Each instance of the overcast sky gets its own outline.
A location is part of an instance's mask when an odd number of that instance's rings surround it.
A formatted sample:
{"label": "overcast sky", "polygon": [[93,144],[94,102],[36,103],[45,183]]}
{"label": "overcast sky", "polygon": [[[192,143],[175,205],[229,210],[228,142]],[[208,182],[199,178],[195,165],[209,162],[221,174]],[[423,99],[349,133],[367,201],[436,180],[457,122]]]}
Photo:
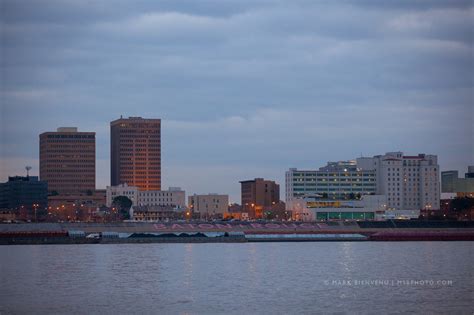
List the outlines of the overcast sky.
{"label": "overcast sky", "polygon": [[290,167],[313,169],[324,165],[327,161],[344,160],[399,150],[409,154],[426,153],[438,155],[441,170],[457,169],[464,173],[468,164],[474,164],[474,96],[473,1],[363,1],[261,1],[253,0],[175,1],[7,1],[1,0],[1,102],[0,117],[1,165],[0,180],[5,181],[8,175],[25,174],[24,165],[33,165],[32,174],[38,174],[39,134],[63,126],[77,126],[80,131],[95,131],[97,135],[97,188],[103,188],[110,183],[109,142],[109,123],[121,115],[162,119],[162,157],[163,187],[181,186],[189,193],[229,193],[232,201],[240,202],[240,180],[262,177],[279,181],[284,200],[284,172]]}

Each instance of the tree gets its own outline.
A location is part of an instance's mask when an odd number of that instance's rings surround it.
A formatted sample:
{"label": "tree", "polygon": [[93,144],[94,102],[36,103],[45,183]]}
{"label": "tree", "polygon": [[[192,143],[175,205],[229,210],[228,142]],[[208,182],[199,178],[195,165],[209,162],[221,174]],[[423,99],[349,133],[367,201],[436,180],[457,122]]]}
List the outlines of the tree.
{"label": "tree", "polygon": [[450,204],[450,208],[452,211],[459,212],[463,212],[471,209],[474,208],[474,198],[464,197],[457,197],[452,200]]}
{"label": "tree", "polygon": [[113,199],[112,206],[113,207],[117,208],[118,212],[120,213],[120,217],[124,220],[129,219],[130,217],[129,211],[132,205],[132,202],[128,197],[124,196],[118,196]]}

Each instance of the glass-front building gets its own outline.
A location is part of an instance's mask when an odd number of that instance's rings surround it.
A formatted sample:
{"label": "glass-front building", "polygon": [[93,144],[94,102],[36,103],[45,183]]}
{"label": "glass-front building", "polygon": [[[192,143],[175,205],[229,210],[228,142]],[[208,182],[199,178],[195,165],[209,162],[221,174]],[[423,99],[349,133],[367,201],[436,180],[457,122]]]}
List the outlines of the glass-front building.
{"label": "glass-front building", "polygon": [[375,216],[375,212],[347,212],[329,211],[331,212],[321,211],[322,212],[317,211],[316,214],[316,220],[318,221],[337,220],[373,220]]}

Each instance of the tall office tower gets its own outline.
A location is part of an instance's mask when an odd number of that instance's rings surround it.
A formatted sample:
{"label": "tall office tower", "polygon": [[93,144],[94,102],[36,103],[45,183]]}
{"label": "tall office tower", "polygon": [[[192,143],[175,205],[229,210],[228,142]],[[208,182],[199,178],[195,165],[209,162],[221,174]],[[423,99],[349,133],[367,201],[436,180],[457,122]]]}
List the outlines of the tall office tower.
{"label": "tall office tower", "polygon": [[78,132],[76,127],[65,127],[58,128],[56,132],[47,132],[40,134],[40,180],[48,182],[48,191],[51,193],[56,193],[60,195],[79,194],[92,192],[95,190],[96,164],[95,132]]}
{"label": "tall office tower", "polygon": [[406,156],[401,152],[389,152],[384,155],[380,155],[369,158],[365,157],[357,159],[357,165],[363,169],[376,170],[377,176],[377,194],[382,194],[387,196],[388,208],[410,210],[414,209],[419,210],[423,209],[428,210],[440,210],[440,204],[439,167],[436,155],[419,154],[416,156]]}
{"label": "tall office tower", "polygon": [[111,129],[111,186],[116,186],[121,184],[125,184],[138,187],[141,191],[155,190],[161,190],[161,119],[146,119],[139,117],[122,118],[115,120],[110,123]]}
{"label": "tall office tower", "polygon": [[280,187],[275,181],[265,180],[262,178],[256,178],[253,180],[241,181],[241,199],[243,211],[248,212],[250,217],[257,218],[263,217],[262,216],[263,211],[269,209],[280,201]]}

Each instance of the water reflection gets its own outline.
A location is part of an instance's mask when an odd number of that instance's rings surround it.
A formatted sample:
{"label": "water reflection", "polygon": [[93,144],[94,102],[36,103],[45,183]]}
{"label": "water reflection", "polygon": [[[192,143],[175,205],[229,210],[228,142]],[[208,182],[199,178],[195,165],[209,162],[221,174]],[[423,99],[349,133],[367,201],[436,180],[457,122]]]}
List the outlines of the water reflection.
{"label": "water reflection", "polygon": [[[173,244],[55,246],[0,246],[1,265],[0,313],[46,313],[50,314],[115,312],[120,313],[201,314],[215,313],[222,314],[351,312],[360,313],[384,313],[386,305],[392,305],[400,312],[433,313],[460,313],[470,309],[472,293],[472,246],[469,242],[337,243],[317,243]],[[370,279],[451,279],[455,285],[430,287],[362,286],[356,287],[327,284],[323,280]]]}

